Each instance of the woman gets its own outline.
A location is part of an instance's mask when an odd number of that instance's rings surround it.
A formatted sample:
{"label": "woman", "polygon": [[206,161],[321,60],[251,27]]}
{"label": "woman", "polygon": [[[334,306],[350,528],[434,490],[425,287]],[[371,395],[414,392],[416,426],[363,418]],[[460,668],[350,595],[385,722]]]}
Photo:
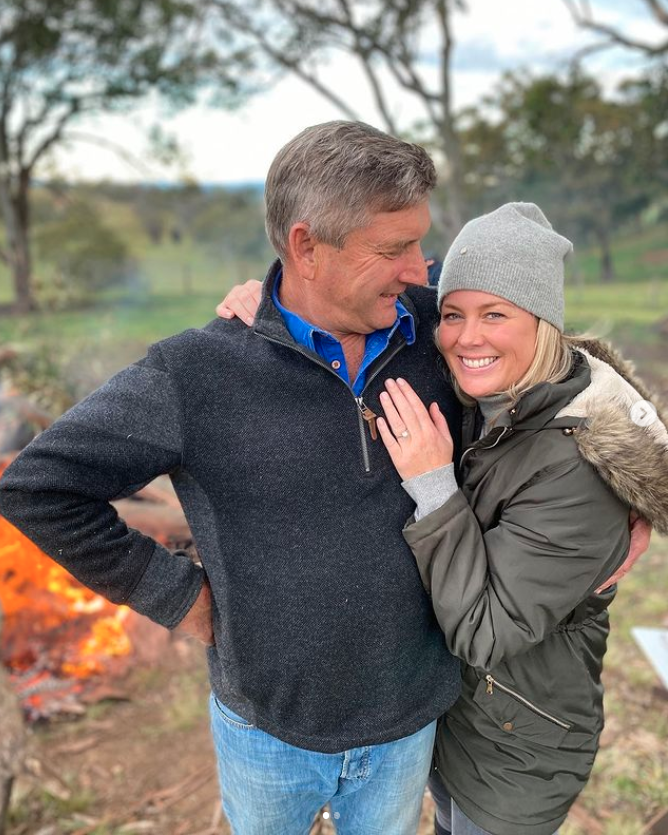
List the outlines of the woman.
{"label": "woman", "polygon": [[[445,420],[434,404],[427,410],[406,381],[387,381],[383,402],[386,418],[378,421],[381,436],[417,508],[405,532],[451,651],[463,659],[464,695],[438,726],[435,769],[429,784],[437,804],[437,833],[459,835],[550,835],[558,828],[590,774],[603,722],[600,674],[608,631],[607,607],[615,595],[615,587],[596,593],[627,554],[629,508],[651,520],[660,532],[668,532],[668,434],[660,419],[648,427],[636,426],[630,416],[633,404],[649,397],[624,364],[602,345],[563,336],[563,262],[572,244],[554,232],[538,206],[516,202],[466,224],[446,257],[437,294],[442,319],[435,336],[449,369],[449,380],[467,407],[464,429],[466,449],[459,464],[459,487],[455,478],[451,439]],[[237,289],[219,307],[219,315],[238,315],[250,324],[257,307],[257,285]]]}
{"label": "woman", "polygon": [[[453,835],[552,835],[589,777],[603,724],[601,670],[609,627],[607,610],[616,588],[595,592],[627,553],[629,507],[649,518],[659,532],[668,532],[668,432],[658,417],[649,427],[634,424],[632,405],[647,395],[620,360],[596,342],[581,342],[563,335],[563,262],[571,243],[555,233],[538,206],[515,202],[467,223],[446,256],[438,288],[441,318],[436,337],[455,389],[469,409],[457,487],[448,425],[433,403],[428,412],[406,381],[388,381],[382,398],[387,420],[379,420],[379,432],[417,510],[404,531],[451,651],[464,661],[462,696],[440,723],[430,787],[437,803],[437,835],[452,831]],[[652,413],[641,405],[635,413]]]}

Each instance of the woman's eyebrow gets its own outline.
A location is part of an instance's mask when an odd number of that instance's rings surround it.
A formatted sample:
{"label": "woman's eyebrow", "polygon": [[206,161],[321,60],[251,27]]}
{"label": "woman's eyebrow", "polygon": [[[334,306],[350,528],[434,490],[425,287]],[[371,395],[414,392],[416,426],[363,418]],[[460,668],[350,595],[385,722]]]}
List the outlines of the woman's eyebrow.
{"label": "woman's eyebrow", "polygon": [[[503,300],[499,299],[499,300],[495,302],[491,302],[487,303],[477,306],[477,310],[478,309],[486,310],[490,308],[495,308],[503,306],[508,307],[513,307],[514,305]],[[463,309],[455,305],[446,301],[442,304],[442,309],[449,308],[461,312]]]}

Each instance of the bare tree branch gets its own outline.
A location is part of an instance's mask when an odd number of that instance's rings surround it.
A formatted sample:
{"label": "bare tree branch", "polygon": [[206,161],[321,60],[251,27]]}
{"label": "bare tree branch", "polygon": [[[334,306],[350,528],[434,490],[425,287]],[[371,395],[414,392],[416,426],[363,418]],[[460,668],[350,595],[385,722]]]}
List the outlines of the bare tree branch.
{"label": "bare tree branch", "polygon": [[[61,141],[75,116],[97,109],[129,107],[153,91],[177,107],[192,102],[201,82],[216,89],[220,103],[227,97],[236,105],[248,90],[246,62],[233,47],[216,62],[208,28],[209,0],[120,0],[116,4],[92,3],[82,0],[2,0],[0,35],[0,213],[5,226],[5,252],[13,277],[17,309],[26,310],[34,308],[30,250],[30,195],[32,171],[42,156]],[[142,169],[126,152],[125,159],[136,168]],[[97,142],[111,148],[113,144],[103,139]]]}
{"label": "bare tree branch", "polygon": [[602,41],[597,43],[593,43],[579,49],[572,55],[568,62],[568,65],[572,70],[578,67],[582,61],[591,55],[611,48],[611,44],[607,41]]}
{"label": "bare tree branch", "polygon": [[645,0],[646,4],[650,7],[658,21],[664,25],[668,26],[668,8],[664,8],[658,0]]}
{"label": "bare tree branch", "polygon": [[[439,224],[444,231],[455,230],[461,222],[463,185],[462,159],[453,120],[450,81],[453,38],[448,21],[449,13],[468,10],[466,0],[211,0],[219,10],[224,31],[248,39],[264,59],[273,67],[289,71],[306,82],[351,118],[357,118],[338,91],[324,83],[313,67],[321,66],[326,53],[336,50],[355,58],[371,93],[376,110],[388,132],[398,135],[402,132],[393,98],[397,86],[408,92],[425,114],[425,120],[433,129],[432,138],[448,162],[447,201],[443,211],[449,222]],[[437,55],[440,76],[433,87],[421,70],[420,38],[424,33],[425,22],[437,30],[441,42]]]}
{"label": "bare tree branch", "polygon": [[28,162],[24,166],[28,172],[32,172],[36,163],[40,158],[50,147],[61,139],[64,130],[67,124],[78,111],[78,102],[73,100],[62,115],[56,121],[54,126],[50,132],[36,147],[33,151]]}
{"label": "bare tree branch", "polygon": [[134,155],[122,146],[115,142],[106,138],[78,130],[71,130],[62,134],[60,138],[64,141],[69,141],[82,142],[98,146],[111,151],[134,169],[141,175],[149,179],[153,179],[154,173],[139,157]]}
{"label": "bare tree branch", "polygon": [[360,120],[360,116],[340,97],[330,88],[325,85],[316,75],[305,70],[298,62],[288,59],[284,56],[277,56],[276,59],[279,64],[288,69],[309,85],[317,92],[336,107],[348,118],[354,121]]}
{"label": "bare tree branch", "polygon": [[372,64],[372,51],[365,45],[362,31],[355,24],[351,10],[346,0],[338,0],[344,16],[344,25],[351,31],[354,41],[353,50],[360,60],[363,71],[370,85],[376,105],[385,122],[388,131],[396,135],[397,127],[381,85]]}
{"label": "bare tree branch", "polygon": [[452,56],[453,40],[450,24],[450,10],[447,4],[447,0],[438,0],[437,4],[438,20],[442,35],[441,78],[441,87],[443,122],[441,128],[444,146],[450,167],[449,201],[450,205],[448,219],[452,227],[450,231],[455,234],[463,222],[462,211],[462,190],[463,170],[459,137],[455,129],[452,105],[450,70]]}
{"label": "bare tree branch", "polygon": [[11,71],[7,71],[4,75],[2,90],[0,94],[0,119],[4,120],[8,117],[9,111],[11,108],[11,97],[10,92],[13,81],[13,75]]}
{"label": "bare tree branch", "polygon": [[398,53],[395,59],[391,54],[386,54],[386,63],[390,71],[400,85],[406,90],[415,94],[420,100],[426,111],[428,117],[439,132],[442,128],[443,122],[443,114],[439,112],[438,106],[441,102],[440,96],[428,90],[415,70],[415,58],[408,49],[407,44],[402,42],[398,46]]}
{"label": "bare tree branch", "polygon": [[336,107],[351,120],[358,120],[359,116],[334,90],[324,84],[314,73],[307,70],[297,59],[289,57],[285,54],[273,48],[263,33],[258,31],[252,33],[265,52],[280,66],[290,71],[310,86]]}
{"label": "bare tree branch", "polygon": [[[594,19],[590,3],[586,0],[580,0],[580,5],[574,0],[563,0],[574,21],[579,27],[602,36],[605,40],[579,51],[579,55],[583,56],[615,46],[620,46],[641,52],[649,56],[658,56],[668,52],[668,37],[657,43],[652,43],[641,39],[629,37],[616,27],[602,23]],[[668,10],[662,6],[660,0],[644,0],[645,5],[654,19],[661,25],[668,27]]]}

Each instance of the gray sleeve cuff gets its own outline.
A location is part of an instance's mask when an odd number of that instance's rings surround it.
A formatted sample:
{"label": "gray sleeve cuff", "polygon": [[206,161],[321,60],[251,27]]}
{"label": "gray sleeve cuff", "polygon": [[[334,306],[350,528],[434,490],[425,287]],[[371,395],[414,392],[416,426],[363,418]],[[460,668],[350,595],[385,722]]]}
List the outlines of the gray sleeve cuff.
{"label": "gray sleeve cuff", "polygon": [[174,629],[190,610],[200,592],[204,579],[204,571],[199,567],[185,554],[179,551],[173,553],[156,542],[153,554],[140,581],[125,601],[127,605],[168,629]]}
{"label": "gray sleeve cuff", "polygon": [[429,514],[444,504],[457,492],[458,488],[454,472],[454,464],[452,463],[402,482],[402,486],[416,503],[415,522]]}

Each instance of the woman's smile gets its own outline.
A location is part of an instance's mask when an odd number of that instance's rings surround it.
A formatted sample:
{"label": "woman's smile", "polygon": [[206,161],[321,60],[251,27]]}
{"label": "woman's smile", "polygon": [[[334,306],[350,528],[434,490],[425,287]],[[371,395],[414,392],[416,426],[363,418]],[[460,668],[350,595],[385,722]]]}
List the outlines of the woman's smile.
{"label": "woman's smile", "polygon": [[481,370],[489,368],[493,364],[497,362],[499,358],[498,356],[476,358],[472,357],[459,356],[459,359],[467,370]]}
{"label": "woman's smile", "polygon": [[506,391],[526,374],[534,359],[536,347],[537,320],[534,315],[504,299],[483,291],[457,290],[447,295],[443,300],[438,336],[440,348],[452,373],[463,391],[474,399]]}

